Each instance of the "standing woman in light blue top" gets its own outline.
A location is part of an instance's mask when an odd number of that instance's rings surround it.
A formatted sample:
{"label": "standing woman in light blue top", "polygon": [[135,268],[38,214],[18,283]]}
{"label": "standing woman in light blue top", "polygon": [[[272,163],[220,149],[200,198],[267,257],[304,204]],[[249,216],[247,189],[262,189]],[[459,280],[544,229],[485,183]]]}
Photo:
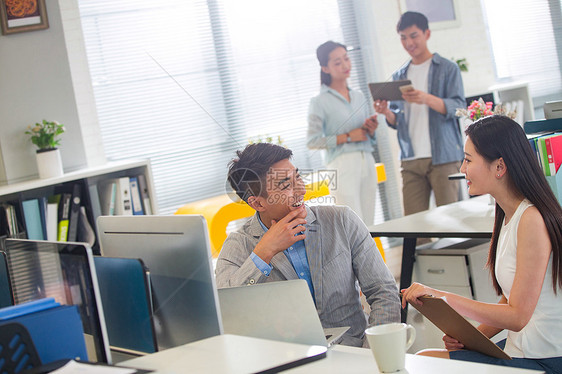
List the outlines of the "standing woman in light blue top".
{"label": "standing woman in light blue top", "polygon": [[350,89],[346,83],[351,71],[351,62],[347,54],[347,47],[331,40],[317,47],[317,57],[321,67],[321,87],[319,95],[311,99],[308,117],[308,132],[307,145],[309,149],[324,149],[324,160],[328,169],[335,171],[336,179],[330,183],[330,191],[338,205],[346,205],[353,209],[366,225],[374,225],[374,218],[377,182],[375,162],[373,155],[374,133],[378,125],[376,115],[371,116],[369,103],[361,91]]}

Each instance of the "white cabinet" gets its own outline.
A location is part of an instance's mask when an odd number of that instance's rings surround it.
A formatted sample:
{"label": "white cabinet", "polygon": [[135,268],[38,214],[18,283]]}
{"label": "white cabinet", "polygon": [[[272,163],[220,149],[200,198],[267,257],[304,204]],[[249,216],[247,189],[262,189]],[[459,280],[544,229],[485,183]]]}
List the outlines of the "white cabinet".
{"label": "white cabinet", "polygon": [[[433,243],[432,249],[417,249],[416,254],[416,260],[413,271],[413,281],[421,283],[431,287],[481,301],[496,303],[500,297],[496,295],[491,282],[489,271],[485,268],[489,246],[489,241],[477,240],[464,240],[464,241],[438,249],[440,246],[440,242]],[[442,340],[443,333],[415,309],[411,307],[408,310],[408,323],[416,327],[417,335],[416,340],[409,352],[414,353],[425,348],[444,348]]]}
{"label": "white cabinet", "polygon": [[521,125],[528,121],[534,120],[534,107],[527,82],[514,82],[510,83],[495,84],[488,89],[494,94],[494,102],[506,105],[508,109],[512,109],[516,107],[518,111],[518,116],[514,119]]}

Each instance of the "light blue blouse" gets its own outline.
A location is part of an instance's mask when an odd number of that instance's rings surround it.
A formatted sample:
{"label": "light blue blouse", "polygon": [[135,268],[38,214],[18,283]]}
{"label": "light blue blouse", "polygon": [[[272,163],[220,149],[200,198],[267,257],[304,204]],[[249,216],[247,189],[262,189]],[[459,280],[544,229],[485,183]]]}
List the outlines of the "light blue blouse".
{"label": "light blue blouse", "polygon": [[319,95],[311,99],[309,107],[307,145],[309,149],[321,149],[325,150],[325,163],[328,164],[343,153],[360,151],[373,152],[374,137],[362,142],[344,143],[337,146],[337,135],[347,133],[354,129],[362,126],[367,118],[371,116],[371,103],[365,97],[361,91],[349,89],[350,100],[349,102],[339,93],[335,90],[325,85],[322,85]]}

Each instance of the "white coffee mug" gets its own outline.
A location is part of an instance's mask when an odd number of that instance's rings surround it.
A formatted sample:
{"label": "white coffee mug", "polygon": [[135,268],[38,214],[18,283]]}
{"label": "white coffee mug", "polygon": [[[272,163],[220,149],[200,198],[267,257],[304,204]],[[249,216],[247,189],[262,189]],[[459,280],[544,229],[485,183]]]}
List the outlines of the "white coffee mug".
{"label": "white coffee mug", "polygon": [[413,326],[402,323],[390,323],[371,327],[365,330],[369,345],[374,356],[380,371],[386,373],[399,371],[405,368],[405,353],[410,348],[414,341],[416,336],[416,332]]}

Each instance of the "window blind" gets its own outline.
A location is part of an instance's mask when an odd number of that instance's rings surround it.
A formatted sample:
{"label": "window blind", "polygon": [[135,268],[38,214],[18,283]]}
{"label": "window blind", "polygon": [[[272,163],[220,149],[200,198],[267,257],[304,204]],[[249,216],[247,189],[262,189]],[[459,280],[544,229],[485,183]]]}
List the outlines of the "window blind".
{"label": "window blind", "polygon": [[[227,164],[249,141],[270,136],[276,140],[279,135],[286,146],[294,151],[294,164],[304,170],[315,170],[323,166],[320,151],[309,151],[306,146],[307,114],[310,100],[320,89],[319,68],[315,53],[316,47],[327,40],[343,41],[353,47],[358,45],[351,1],[319,0],[273,2],[256,0],[223,1],[219,0],[162,0],[158,2],[133,0],[100,0],[95,2],[80,0],[79,4],[84,36],[106,157],[111,160],[139,157],[151,159],[157,198],[161,213],[169,214],[185,203],[225,193]],[[354,65],[350,85],[368,94],[360,49],[356,49],[349,53]],[[383,212],[377,204],[378,221],[383,220]]]}
{"label": "window blind", "polygon": [[561,75],[562,59],[562,24],[560,10],[560,0],[536,0],[531,2],[523,0],[483,0],[483,7],[486,15],[497,75],[499,79],[507,79],[520,80],[529,82],[531,95],[535,101],[535,106],[541,106],[544,101],[553,98],[562,99],[562,80]]}

